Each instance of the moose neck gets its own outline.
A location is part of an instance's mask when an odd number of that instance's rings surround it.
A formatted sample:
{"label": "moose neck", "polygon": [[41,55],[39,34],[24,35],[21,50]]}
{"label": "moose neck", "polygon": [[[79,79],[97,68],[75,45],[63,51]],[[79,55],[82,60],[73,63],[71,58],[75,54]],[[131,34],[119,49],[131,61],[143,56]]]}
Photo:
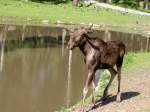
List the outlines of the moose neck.
{"label": "moose neck", "polygon": [[92,47],[88,41],[90,40],[87,40],[91,38],[87,36],[89,35],[87,35],[85,33],[84,38],[84,42],[83,40],[79,46],[80,49],[84,55],[84,57],[87,53]]}
{"label": "moose neck", "polygon": [[[79,46],[80,49],[85,56],[86,52],[85,49],[87,45],[87,41],[86,38],[84,42],[83,40]],[[84,36],[84,38],[85,38],[85,37]]]}
{"label": "moose neck", "polygon": [[103,40],[96,38],[90,38],[86,33],[84,36],[85,40],[81,42],[80,46],[79,47],[80,49],[83,53],[85,55],[92,49],[99,50],[97,51],[103,52],[103,50],[106,45],[106,44]]}

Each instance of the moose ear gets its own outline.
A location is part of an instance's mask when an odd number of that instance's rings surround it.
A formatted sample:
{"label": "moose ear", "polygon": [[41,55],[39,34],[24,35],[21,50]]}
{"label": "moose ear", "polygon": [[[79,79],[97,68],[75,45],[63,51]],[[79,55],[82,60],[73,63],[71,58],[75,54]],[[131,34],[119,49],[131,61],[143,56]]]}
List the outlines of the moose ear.
{"label": "moose ear", "polygon": [[87,30],[87,33],[91,33],[95,31],[92,29],[89,30]]}
{"label": "moose ear", "polygon": [[92,30],[93,24],[92,24],[86,29],[91,30]]}
{"label": "moose ear", "polygon": [[81,28],[79,29],[91,30],[93,26],[93,24],[91,24],[91,25],[87,27],[88,26],[84,27],[86,26],[81,26]]}
{"label": "moose ear", "polygon": [[85,28],[85,29],[87,33],[91,33],[95,30],[92,29],[93,25],[94,24],[90,25],[89,27]]}
{"label": "moose ear", "polygon": [[81,29],[85,29],[84,26],[81,26],[80,30]]}

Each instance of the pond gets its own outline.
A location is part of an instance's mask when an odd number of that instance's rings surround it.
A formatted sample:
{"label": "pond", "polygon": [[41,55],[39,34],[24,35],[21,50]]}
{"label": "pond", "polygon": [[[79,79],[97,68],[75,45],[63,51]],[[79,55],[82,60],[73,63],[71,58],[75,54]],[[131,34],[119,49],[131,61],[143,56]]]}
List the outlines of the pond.
{"label": "pond", "polygon": [[[65,46],[62,42],[66,43],[68,38],[68,32],[64,28],[60,27],[53,27],[31,26],[22,26],[4,25],[0,25],[0,49],[1,47],[0,56],[0,111],[3,112],[52,112],[61,108],[73,105],[80,101],[82,97],[82,91],[84,84],[86,76],[86,69],[85,65],[83,61],[83,56],[77,47],[73,52],[72,62],[71,69],[71,76],[68,76],[68,61],[69,53]],[[118,32],[107,30],[103,31],[99,30],[95,30],[91,35],[91,37],[98,36],[106,41],[111,40],[121,40],[126,44],[128,52],[145,52],[150,51],[150,39],[139,34],[134,34]]]}

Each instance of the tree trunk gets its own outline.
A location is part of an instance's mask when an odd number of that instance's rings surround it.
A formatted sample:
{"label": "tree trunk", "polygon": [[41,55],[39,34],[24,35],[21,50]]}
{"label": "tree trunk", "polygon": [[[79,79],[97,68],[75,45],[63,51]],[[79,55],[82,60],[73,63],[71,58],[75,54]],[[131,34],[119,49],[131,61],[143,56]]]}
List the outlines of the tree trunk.
{"label": "tree trunk", "polygon": [[147,10],[148,10],[148,6],[149,0],[144,0],[144,9]]}
{"label": "tree trunk", "polygon": [[98,0],[98,1],[106,3],[111,3],[113,1],[111,0]]}
{"label": "tree trunk", "polygon": [[107,0],[107,3],[111,3],[113,1],[111,0]]}
{"label": "tree trunk", "polygon": [[77,6],[79,1],[80,0],[73,0],[73,6]]}

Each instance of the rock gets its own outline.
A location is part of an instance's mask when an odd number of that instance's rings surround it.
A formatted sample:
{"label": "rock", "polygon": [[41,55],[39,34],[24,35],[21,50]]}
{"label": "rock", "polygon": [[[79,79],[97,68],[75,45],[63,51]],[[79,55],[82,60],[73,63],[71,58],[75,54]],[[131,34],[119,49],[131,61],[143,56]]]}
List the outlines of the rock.
{"label": "rock", "polygon": [[8,26],[8,31],[12,31],[16,30],[16,26]]}
{"label": "rock", "polygon": [[124,110],[118,110],[115,112],[127,112]]}
{"label": "rock", "polygon": [[44,24],[48,24],[49,22],[49,20],[42,20],[43,25]]}
{"label": "rock", "polygon": [[57,20],[57,24],[63,24],[63,22],[59,20]]}
{"label": "rock", "polygon": [[79,24],[84,25],[86,24],[82,22],[82,23]]}

